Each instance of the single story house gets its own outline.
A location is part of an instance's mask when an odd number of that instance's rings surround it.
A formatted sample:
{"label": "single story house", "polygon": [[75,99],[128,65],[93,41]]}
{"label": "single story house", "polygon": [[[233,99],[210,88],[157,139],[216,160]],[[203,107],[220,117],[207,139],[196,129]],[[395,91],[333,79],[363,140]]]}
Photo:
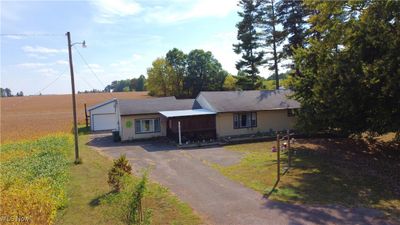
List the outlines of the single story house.
{"label": "single story house", "polygon": [[[218,139],[229,136],[252,134],[274,131],[279,131],[293,128],[295,121],[293,110],[300,108],[300,104],[296,101],[287,97],[291,94],[291,90],[261,91],[203,91],[194,99],[179,100],[174,97],[169,97],[129,100],[121,100],[117,99],[115,102],[115,110],[116,118],[115,127],[119,131],[122,141],[150,138],[155,137],[166,136],[177,141]],[[99,114],[95,114],[93,124],[94,127],[102,127],[95,124]],[[101,110],[96,111],[92,108],[91,114]]]}

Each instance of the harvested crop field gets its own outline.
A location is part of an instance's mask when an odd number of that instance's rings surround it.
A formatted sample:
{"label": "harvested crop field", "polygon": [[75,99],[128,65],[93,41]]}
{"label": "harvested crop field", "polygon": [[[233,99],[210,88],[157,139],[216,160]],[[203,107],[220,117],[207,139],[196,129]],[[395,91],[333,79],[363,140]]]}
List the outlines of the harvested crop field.
{"label": "harvested crop field", "polygon": [[[72,102],[71,95],[43,95],[41,96],[33,96],[17,97],[1,98],[1,143],[19,140],[36,138],[44,135],[56,132],[67,132],[71,131],[73,122],[72,109]],[[80,125],[85,123],[84,104],[86,103],[88,107],[110,99],[114,97],[122,99],[131,99],[148,98],[147,92],[123,92],[119,93],[99,93],[77,94],[77,113]]]}

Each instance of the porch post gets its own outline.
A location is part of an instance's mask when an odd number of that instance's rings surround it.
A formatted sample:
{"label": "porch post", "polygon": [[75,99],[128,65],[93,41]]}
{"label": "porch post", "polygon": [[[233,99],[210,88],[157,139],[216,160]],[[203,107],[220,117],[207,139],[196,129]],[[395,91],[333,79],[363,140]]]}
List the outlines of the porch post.
{"label": "porch post", "polygon": [[182,145],[181,138],[181,124],[179,120],[178,123],[178,131],[179,145]]}

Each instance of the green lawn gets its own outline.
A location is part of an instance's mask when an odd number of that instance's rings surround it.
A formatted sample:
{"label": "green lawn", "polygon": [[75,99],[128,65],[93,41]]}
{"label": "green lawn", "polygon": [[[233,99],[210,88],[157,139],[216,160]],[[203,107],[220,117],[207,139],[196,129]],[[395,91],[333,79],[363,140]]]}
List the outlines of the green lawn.
{"label": "green lawn", "polygon": [[[389,215],[397,217],[400,215],[399,173],[400,169],[398,154],[395,150],[399,145],[389,147],[388,154],[384,154],[380,151],[372,152],[374,149],[368,146],[348,140],[327,141],[323,140],[304,140],[293,146],[295,152],[293,166],[282,178],[276,189],[271,192],[276,180],[276,153],[272,153],[271,149],[275,142],[266,142],[226,146],[226,149],[246,153],[239,164],[228,166],[213,164],[213,166],[226,176],[268,196],[272,199],[287,202],[313,204],[337,204],[347,206],[361,206],[380,209]],[[284,153],[281,158],[287,162],[287,157]]]}
{"label": "green lawn", "polygon": [[[119,198],[118,194],[110,193],[110,188],[107,183],[107,173],[112,165],[112,161],[93,150],[88,148],[85,144],[89,138],[84,135],[80,135],[80,153],[84,164],[71,166],[70,171],[71,179],[67,186],[67,194],[69,198],[68,204],[66,208],[58,213],[56,224],[124,224],[121,215],[121,205],[116,201],[110,201]],[[152,209],[152,224],[201,224],[202,222],[199,218],[187,204],[183,203],[170,193],[169,190],[155,183],[150,183],[148,188],[149,190],[144,202],[144,207]],[[133,177],[134,182],[138,181],[138,177]]]}

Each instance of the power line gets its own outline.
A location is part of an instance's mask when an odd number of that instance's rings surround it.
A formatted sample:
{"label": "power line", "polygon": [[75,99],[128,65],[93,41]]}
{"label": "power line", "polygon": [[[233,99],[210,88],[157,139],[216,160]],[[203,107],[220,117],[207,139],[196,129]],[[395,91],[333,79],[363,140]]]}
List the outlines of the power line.
{"label": "power line", "polygon": [[[84,82],[88,88],[95,89],[97,89],[93,87],[89,81],[82,76],[78,76],[79,74],[80,73],[75,74],[77,75],[76,77]],[[107,96],[101,95],[100,96],[105,100],[109,100],[109,98],[105,97]],[[83,92],[82,94],[84,94]]]}
{"label": "power line", "polygon": [[[74,49],[75,49],[82,60],[93,74],[99,82],[99,83],[105,87],[107,86],[102,82],[94,71],[83,56],[78,49],[78,47],[77,49],[74,45]],[[110,92],[106,92],[108,93],[114,98],[116,97]]]}
{"label": "power line", "polygon": [[0,36],[5,37],[13,37],[17,36],[22,37],[46,37],[51,36],[49,37],[60,36],[66,36],[63,34],[41,33],[0,33]]}
{"label": "power line", "polygon": [[[65,68],[65,70],[61,73],[53,80],[45,86],[37,91],[36,93],[35,91],[33,95],[37,95],[42,94],[40,93],[48,88],[61,78],[61,76],[63,76],[68,69],[68,68],[69,67]],[[21,101],[19,101],[13,104],[10,108],[12,108],[27,100],[28,100],[28,98],[25,98],[21,99]]]}
{"label": "power line", "polygon": [[[84,80],[84,83],[88,86],[86,87],[93,89],[97,89],[93,87],[90,83],[91,82],[89,82],[82,76],[75,76],[78,78],[82,80],[83,82]],[[110,100],[109,99],[102,95],[100,96],[106,100]]]}

